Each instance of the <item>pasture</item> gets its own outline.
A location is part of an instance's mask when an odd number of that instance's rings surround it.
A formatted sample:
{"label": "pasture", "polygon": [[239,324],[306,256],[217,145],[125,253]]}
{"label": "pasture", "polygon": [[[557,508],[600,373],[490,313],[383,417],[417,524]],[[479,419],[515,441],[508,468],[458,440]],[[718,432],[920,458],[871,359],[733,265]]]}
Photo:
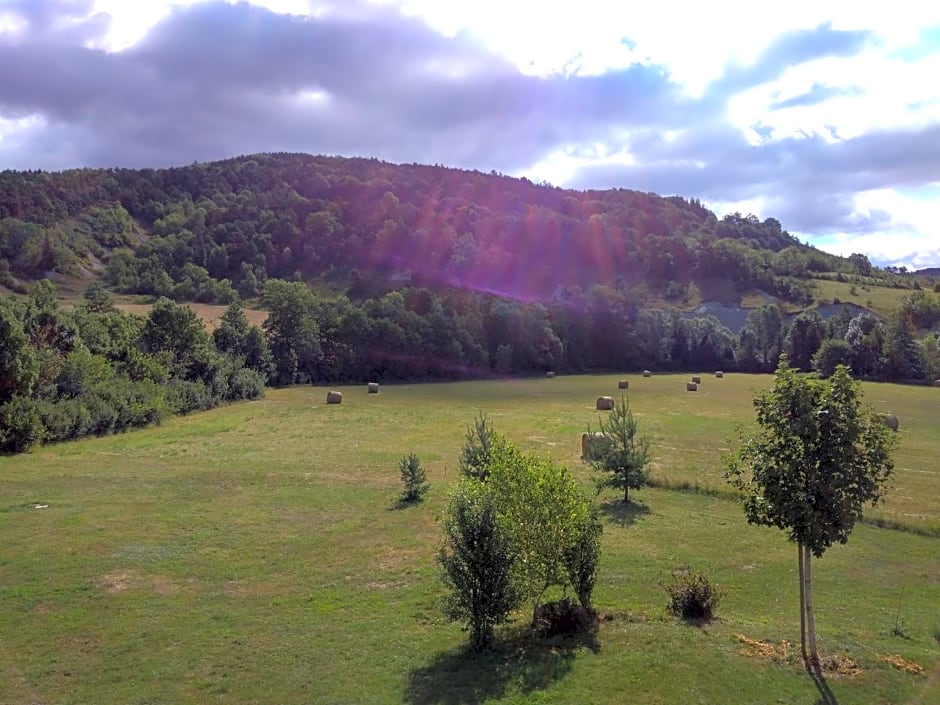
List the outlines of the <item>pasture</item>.
{"label": "pasture", "polygon": [[[705,373],[698,392],[685,392],[686,375],[628,376],[631,406],[653,445],[655,487],[631,493],[639,503],[625,510],[612,493],[599,497],[606,529],[595,600],[604,617],[594,640],[542,642],[526,638],[524,614],[503,631],[500,650],[472,659],[461,649],[467,636],[441,616],[436,556],[442,512],[467,424],[483,410],[496,428],[522,447],[570,465],[590,489],[589,472],[579,459],[581,432],[597,424],[596,396],[618,394],[616,375],[418,385],[382,385],[380,394],[368,394],[366,386],[342,387],[343,404],[326,405],[326,388],[269,389],[266,399],[167,421],[161,426],[114,437],[82,440],[0,460],[0,703],[408,703],[419,705],[474,703],[816,703],[821,694],[799,665],[796,551],[780,531],[749,527],[723,482],[721,455],[735,426],[752,424],[751,395],[771,378],[730,374],[719,380]],[[908,530],[859,525],[847,545],[834,547],[813,566],[820,650],[842,658],[842,671],[827,678],[833,701],[843,703],[932,703],[940,701],[940,405],[940,389],[868,384],[866,401],[901,418],[895,489],[870,517]],[[685,565],[704,571],[726,591],[715,622],[693,627],[667,616],[660,581]],[[433,484],[425,503],[399,506],[398,459],[411,451],[419,455]],[[886,661],[923,667],[916,675]]]}

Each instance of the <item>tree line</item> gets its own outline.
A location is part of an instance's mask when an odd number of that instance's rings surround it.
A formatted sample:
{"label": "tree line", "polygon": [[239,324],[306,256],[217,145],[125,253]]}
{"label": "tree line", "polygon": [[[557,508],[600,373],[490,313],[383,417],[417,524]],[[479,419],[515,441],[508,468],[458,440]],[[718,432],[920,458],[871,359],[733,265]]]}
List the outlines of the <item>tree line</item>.
{"label": "tree line", "polygon": [[169,414],[209,408],[223,402],[260,396],[265,385],[351,383],[467,379],[499,376],[653,369],[659,371],[723,369],[750,372],[772,372],[782,352],[795,368],[829,376],[839,364],[846,364],[856,377],[891,381],[926,381],[940,378],[940,348],[936,334],[918,337],[917,330],[940,322],[940,295],[915,291],[887,322],[865,312],[852,316],[847,309],[826,321],[812,310],[788,320],[774,303],[752,310],[739,336],[712,317],[688,317],[673,309],[641,309],[626,290],[596,285],[586,292],[574,287],[546,303],[526,302],[453,288],[443,293],[412,287],[361,300],[319,294],[301,282],[270,279],[264,285],[263,304],[269,314],[262,328],[250,326],[239,303],[232,302],[211,336],[191,308],[161,297],[145,318],[115,310],[105,289],[92,285],[83,304],[66,311],[57,305],[55,288],[47,281],[32,286],[26,296],[0,299],[0,448],[16,452],[42,441],[52,442],[152,423]]}
{"label": "tree line", "polygon": [[168,415],[207,409],[224,402],[260,397],[272,366],[265,339],[257,328],[252,329],[238,305],[229,309],[221,327],[210,336],[192,309],[164,298],[157,301],[146,318],[123,313],[114,308],[109,295],[99,287],[88,289],[85,302],[67,311],[58,305],[54,286],[45,280],[32,286],[25,298],[0,297],[0,452],[22,452],[41,442],[58,442],[90,435],[102,435],[159,422]]}

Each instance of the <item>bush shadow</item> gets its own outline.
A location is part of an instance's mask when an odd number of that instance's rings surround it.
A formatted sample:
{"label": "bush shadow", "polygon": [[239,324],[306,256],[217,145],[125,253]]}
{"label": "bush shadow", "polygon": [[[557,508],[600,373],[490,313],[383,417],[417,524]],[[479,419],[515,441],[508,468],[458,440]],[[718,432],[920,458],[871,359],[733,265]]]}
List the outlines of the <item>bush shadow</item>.
{"label": "bush shadow", "polygon": [[647,505],[632,501],[625,503],[620,499],[603,501],[599,506],[599,510],[606,519],[623,527],[629,527],[634,525],[639,519],[648,515],[650,511]]}
{"label": "bush shadow", "polygon": [[409,672],[405,700],[413,705],[476,705],[502,697],[510,690],[525,695],[544,689],[565,676],[570,670],[577,652],[585,647],[596,653],[600,650],[596,627],[565,637],[540,638],[529,633],[527,629],[500,641],[487,651],[475,652],[466,646],[437,655],[429,664]]}

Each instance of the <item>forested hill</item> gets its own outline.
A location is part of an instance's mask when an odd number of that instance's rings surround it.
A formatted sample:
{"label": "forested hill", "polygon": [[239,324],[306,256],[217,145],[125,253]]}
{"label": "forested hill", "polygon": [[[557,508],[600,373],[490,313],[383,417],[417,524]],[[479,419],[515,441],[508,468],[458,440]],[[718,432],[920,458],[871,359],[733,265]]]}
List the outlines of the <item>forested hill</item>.
{"label": "forested hill", "polygon": [[802,245],[775,220],[735,214],[719,219],[697,201],[620,189],[578,192],[501,175],[423,165],[396,165],[370,159],[283,154],[263,154],[163,170],[85,169],[60,172],[0,172],[0,282],[12,288],[55,271],[71,276],[103,273],[105,282],[119,292],[172,296],[180,300],[229,301],[235,289],[244,298],[258,296],[267,278],[320,280],[357,298],[408,285],[439,290],[454,286],[521,299],[545,300],[573,286],[611,285],[622,290],[638,287],[666,300],[682,300],[692,282],[724,280],[740,293],[754,289],[798,303],[808,303],[810,295],[804,279],[814,272],[856,271],[856,264]]}

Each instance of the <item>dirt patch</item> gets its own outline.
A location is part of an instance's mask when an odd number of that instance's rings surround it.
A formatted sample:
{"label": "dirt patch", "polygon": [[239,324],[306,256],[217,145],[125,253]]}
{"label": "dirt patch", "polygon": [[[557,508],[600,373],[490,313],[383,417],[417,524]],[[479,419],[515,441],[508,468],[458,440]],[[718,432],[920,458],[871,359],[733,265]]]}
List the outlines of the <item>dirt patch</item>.
{"label": "dirt patch", "polygon": [[845,655],[834,655],[822,656],[820,665],[823,671],[829,675],[850,677],[855,676],[861,673],[861,669],[855,661]]}
{"label": "dirt patch", "polygon": [[174,594],[177,590],[176,584],[170,577],[155,575],[141,575],[131,571],[113,571],[97,578],[94,582],[95,587],[109,594],[116,594],[132,589],[141,589],[148,590],[158,595],[164,596]]}
{"label": "dirt patch", "polygon": [[133,579],[130,573],[125,571],[115,571],[98,577],[94,582],[95,587],[111,594],[123,592],[129,588]]}
{"label": "dirt patch", "polygon": [[886,662],[895,668],[899,670],[914,674],[921,674],[925,671],[924,667],[915,662],[909,661],[898,655],[878,655],[879,660]]}
{"label": "dirt patch", "polygon": [[70,637],[61,639],[59,643],[61,647],[70,651],[85,654],[94,652],[99,646],[99,640],[94,637],[83,636],[85,637]]}
{"label": "dirt patch", "polygon": [[750,657],[758,657],[780,662],[789,662],[791,655],[791,644],[786,640],[781,641],[778,646],[768,642],[751,639],[742,634],[736,634],[735,639],[744,645],[739,651],[740,654]]}

